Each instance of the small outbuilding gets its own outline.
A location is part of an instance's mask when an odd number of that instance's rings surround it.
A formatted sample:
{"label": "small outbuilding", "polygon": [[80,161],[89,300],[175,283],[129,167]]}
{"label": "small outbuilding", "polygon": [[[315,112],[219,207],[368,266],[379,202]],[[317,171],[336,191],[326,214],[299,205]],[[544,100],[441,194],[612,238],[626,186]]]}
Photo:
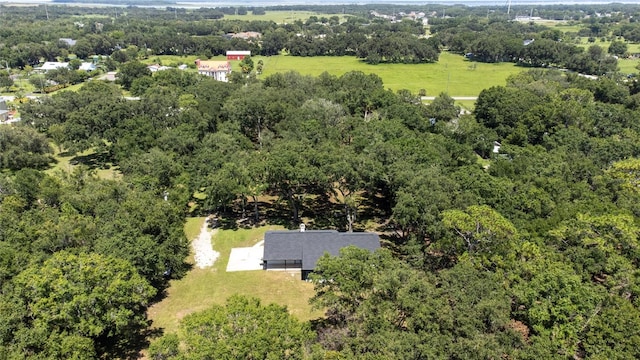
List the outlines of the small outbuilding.
{"label": "small outbuilding", "polygon": [[306,280],[309,274],[315,269],[318,259],[326,253],[335,256],[339,255],[340,249],[350,246],[366,249],[373,252],[381,247],[378,234],[367,232],[340,232],[333,230],[315,230],[305,231],[302,225],[300,231],[266,231],[264,239],[263,270],[301,270],[301,279]]}

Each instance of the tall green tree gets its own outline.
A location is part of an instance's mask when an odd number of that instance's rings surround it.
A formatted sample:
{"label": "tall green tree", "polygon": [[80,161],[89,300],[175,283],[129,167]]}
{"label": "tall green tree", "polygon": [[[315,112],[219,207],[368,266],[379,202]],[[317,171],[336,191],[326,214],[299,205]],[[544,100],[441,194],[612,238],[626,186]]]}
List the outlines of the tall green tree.
{"label": "tall green tree", "polygon": [[116,76],[118,81],[125,89],[129,90],[136,79],[146,76],[151,76],[151,72],[146,65],[136,60],[125,63],[121,66],[119,71]]}
{"label": "tall green tree", "polygon": [[137,272],[131,264],[121,259],[88,253],[76,255],[66,252],[59,252],[40,265],[34,264],[18,275],[2,297],[0,336],[6,355],[23,357],[64,358],[88,359],[97,356],[128,356],[130,351],[135,351],[135,341],[140,339],[141,332],[148,324],[146,318],[146,308],[156,292]]}
{"label": "tall green tree", "polygon": [[0,159],[0,169],[5,169],[16,170],[24,168],[31,168],[40,169],[45,167],[53,160],[51,156],[52,150],[45,136],[39,133],[32,128],[25,126],[2,126],[0,129]]}
{"label": "tall green tree", "polygon": [[499,266],[514,256],[517,244],[518,232],[513,224],[496,211],[485,205],[478,206],[474,205],[464,210],[447,210],[442,213],[442,221],[444,226],[451,231],[459,243],[450,245],[459,248],[460,244],[469,258],[479,266]]}
{"label": "tall green tree", "polygon": [[[264,359],[304,359],[305,348],[311,339],[312,334],[307,324],[298,321],[284,307],[273,304],[263,306],[258,299],[235,295],[229,298],[224,305],[216,305],[204,311],[187,316],[181,322],[181,330],[178,336],[183,345],[175,358],[182,359]],[[151,354],[153,358],[161,353],[155,345]],[[161,341],[167,342],[173,335],[166,335]],[[170,354],[165,359],[174,359]],[[171,348],[164,347],[166,355],[166,350]]]}

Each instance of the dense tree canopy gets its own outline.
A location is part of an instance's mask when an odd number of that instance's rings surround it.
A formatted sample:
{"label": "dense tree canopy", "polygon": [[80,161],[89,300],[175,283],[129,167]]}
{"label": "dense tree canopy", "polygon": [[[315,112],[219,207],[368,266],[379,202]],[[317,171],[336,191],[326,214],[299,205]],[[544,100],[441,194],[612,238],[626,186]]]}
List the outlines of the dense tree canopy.
{"label": "dense tree canopy", "polygon": [[139,336],[139,332],[147,326],[144,310],[156,292],[136,271],[130,263],[121,259],[94,254],[74,254],[62,251],[55,254],[41,265],[33,264],[15,277],[2,296],[1,319],[2,352],[10,358],[19,357],[65,358],[90,359],[104,353],[116,356],[126,354]]}
{"label": "dense tree canopy", "polygon": [[[461,116],[449,96],[443,93],[431,105],[424,105],[407,91],[387,92],[378,76],[356,72],[312,78],[292,73],[278,74],[241,86],[166,74],[152,76],[140,100],[126,101],[115,95],[113,87],[95,82],[73,94],[63,93],[23,107],[23,118],[63,147],[101,151],[98,161],[117,163],[124,176],[119,182],[98,180],[81,171],[59,178],[25,168],[2,180],[2,277],[9,288],[17,275],[31,267],[28,258],[46,258],[57,251],[93,252],[126,260],[152,285],[160,290],[168,276],[180,276],[186,250],[180,226],[187,203],[197,204],[201,212],[219,211],[230,217],[297,224],[300,218],[312,218],[316,226],[350,230],[366,229],[373,220],[383,226],[386,251],[374,254],[346,249],[342,258],[321,260],[317,273],[315,303],[329,312],[315,329],[318,341],[307,350],[312,356],[387,357],[399,353],[408,358],[437,357],[485,358],[508,354],[522,359],[563,354],[605,356],[620,350],[633,355],[634,337],[615,342],[615,326],[607,317],[619,318],[633,328],[637,302],[637,192],[634,185],[640,148],[638,142],[637,109],[626,106],[634,88],[614,78],[591,80],[569,74],[534,70],[511,77],[506,84],[481,92],[474,114]],[[233,345],[227,342],[211,347],[209,340],[168,336],[153,345],[159,353],[185,357]],[[233,304],[199,316],[213,319]],[[174,344],[193,340],[188,352],[182,353]],[[278,199],[277,206],[258,200],[264,194]],[[492,152],[494,141],[502,142],[498,155]],[[49,231],[37,230],[45,222]]]}
{"label": "dense tree canopy", "polygon": [[[183,232],[184,216],[217,214],[233,227],[238,223],[298,225],[302,218],[311,227],[352,231],[371,230],[381,234],[384,249],[373,253],[347,247],[338,258],[322,257],[312,281],[317,291],[311,302],[327,314],[311,324],[297,321],[282,307],[241,297],[184,318],[179,333],[163,335],[148,350],[153,358],[342,358],[346,359],[421,358],[637,358],[640,347],[639,226],[640,106],[638,82],[614,74],[620,43],[607,52],[597,44],[581,51],[568,35],[540,25],[508,21],[504,16],[453,6],[447,16],[430,16],[432,37],[425,39],[422,23],[412,20],[391,22],[347,6],[357,17],[315,17],[282,25],[265,21],[211,20],[228,14],[252,11],[251,7],[192,11],[129,8],[116,18],[101,9],[89,22],[83,8],[77,9],[80,26],[61,16],[71,9],[52,6],[48,23],[44,11],[9,10],[22,19],[30,19],[43,26],[0,26],[0,56],[12,67],[27,67],[56,57],[111,55],[109,66],[120,66],[119,85],[93,79],[74,92],[64,91],[20,105],[21,125],[0,125],[0,353],[10,357],[73,358],[129,357],[143,346],[148,325],[144,310],[169,283],[187,272],[188,245]],[[378,76],[357,71],[314,77],[282,72],[259,79],[246,73],[235,82],[221,83],[186,70],[151,73],[140,60],[154,54],[214,56],[230,46],[270,56],[286,49],[292,56],[353,55],[372,63],[436,61],[442,47],[468,56],[471,61],[512,61],[527,67],[562,67],[601,76],[594,80],[571,72],[532,69],[510,77],[505,85],[482,90],[471,114],[461,115],[453,99],[443,92],[428,106],[408,90],[388,91]],[[583,29],[590,36],[624,35],[615,42],[629,41],[638,27],[622,15],[598,18],[593,7]],[[53,146],[74,158],[63,171],[51,170]],[[73,82],[70,69],[35,78],[34,83]],[[240,40],[226,34],[244,31],[262,31],[262,41]],[[580,15],[560,7],[541,11],[553,17]],[[120,84],[138,96],[134,101],[123,98]],[[77,37],[75,46],[58,39]]]}

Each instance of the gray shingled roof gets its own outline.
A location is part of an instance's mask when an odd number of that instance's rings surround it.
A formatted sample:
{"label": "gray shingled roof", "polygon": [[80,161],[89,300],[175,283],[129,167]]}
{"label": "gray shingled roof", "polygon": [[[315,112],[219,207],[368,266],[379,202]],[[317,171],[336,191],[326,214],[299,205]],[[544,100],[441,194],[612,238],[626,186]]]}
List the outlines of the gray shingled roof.
{"label": "gray shingled roof", "polygon": [[338,232],[334,230],[309,230],[304,232],[296,231],[267,231],[265,235],[264,250],[263,260],[267,261],[282,260],[302,260],[302,270],[313,270],[319,258],[326,252],[334,256],[339,255],[340,249],[352,245],[357,247],[374,251],[380,247],[379,238],[377,234],[368,232],[356,233]]}

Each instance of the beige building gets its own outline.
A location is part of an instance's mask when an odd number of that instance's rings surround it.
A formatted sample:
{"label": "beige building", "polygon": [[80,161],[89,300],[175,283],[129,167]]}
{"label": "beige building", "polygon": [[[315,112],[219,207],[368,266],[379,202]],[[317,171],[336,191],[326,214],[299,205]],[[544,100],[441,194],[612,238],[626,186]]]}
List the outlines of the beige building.
{"label": "beige building", "polygon": [[213,78],[218,81],[228,82],[228,77],[231,72],[231,65],[229,61],[203,61],[198,58],[195,62],[199,73]]}

